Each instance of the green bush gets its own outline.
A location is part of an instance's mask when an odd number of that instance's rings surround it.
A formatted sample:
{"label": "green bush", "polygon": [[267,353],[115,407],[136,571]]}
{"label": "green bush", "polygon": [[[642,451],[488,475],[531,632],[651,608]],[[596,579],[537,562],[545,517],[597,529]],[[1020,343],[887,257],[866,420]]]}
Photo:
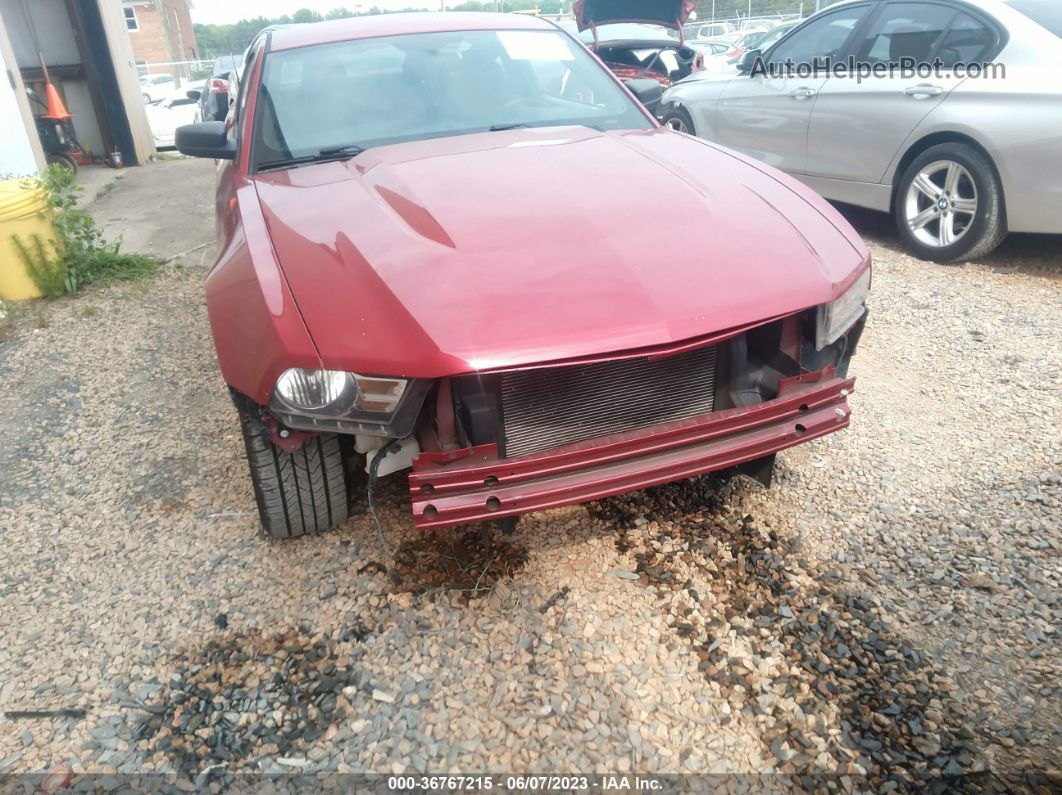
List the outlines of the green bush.
{"label": "green bush", "polygon": [[28,245],[16,237],[15,245],[30,277],[45,296],[53,298],[66,294],[75,294],[83,285],[137,279],[157,273],[162,263],[158,258],[140,254],[120,253],[120,242],[108,242],[92,217],[76,206],[83,189],[76,184],[73,172],[54,164],[45,171],[39,182],[47,190],[49,211],[58,238],[50,250],[36,234]]}

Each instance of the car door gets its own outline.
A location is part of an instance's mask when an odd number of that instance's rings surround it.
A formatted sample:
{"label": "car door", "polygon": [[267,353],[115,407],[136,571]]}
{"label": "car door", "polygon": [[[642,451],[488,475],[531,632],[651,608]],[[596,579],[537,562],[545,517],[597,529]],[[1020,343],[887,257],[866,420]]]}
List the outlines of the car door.
{"label": "car door", "polygon": [[[994,45],[998,35],[993,25],[946,2],[892,0],[884,3],[865,29],[855,50],[855,62],[882,71],[882,76],[834,75],[821,87],[813,110],[808,143],[806,172],[807,176],[879,184],[897,152],[909,135],[962,81],[951,73],[956,62],[976,61]],[[899,69],[904,60],[924,65],[924,74]],[[926,74],[939,57],[941,67]]]}
{"label": "car door", "polygon": [[764,55],[764,64],[775,71],[774,75],[757,70],[731,81],[723,91],[717,107],[717,139],[721,144],[743,152],[790,173],[799,174],[804,172],[809,124],[818,91],[826,80],[826,70],[830,61],[841,57],[872,5],[866,3],[846,6],[817,15],[783,39]]}

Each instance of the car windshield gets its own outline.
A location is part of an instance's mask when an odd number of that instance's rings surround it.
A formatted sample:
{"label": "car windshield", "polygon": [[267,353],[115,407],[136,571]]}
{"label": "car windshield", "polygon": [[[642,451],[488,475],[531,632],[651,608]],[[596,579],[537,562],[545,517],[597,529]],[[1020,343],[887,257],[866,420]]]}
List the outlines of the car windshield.
{"label": "car windshield", "polygon": [[477,30],[416,34],[355,40],[303,47],[269,54],[265,59],[255,121],[254,160],[258,168],[280,167],[308,158],[351,155],[364,148],[409,141],[524,126],[581,125],[602,130],[647,129],[652,126],[642,111],[585,50],[558,31]]}
{"label": "car windshield", "polygon": [[1056,35],[1062,37],[1062,5],[1056,0],[1008,0],[1010,5]]}

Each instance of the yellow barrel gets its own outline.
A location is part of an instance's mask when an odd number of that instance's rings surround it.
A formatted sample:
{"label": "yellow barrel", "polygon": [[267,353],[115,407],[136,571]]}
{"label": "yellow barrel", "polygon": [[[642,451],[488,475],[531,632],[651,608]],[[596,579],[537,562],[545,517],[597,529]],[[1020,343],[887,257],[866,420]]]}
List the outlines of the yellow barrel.
{"label": "yellow barrel", "polygon": [[41,292],[28,274],[23,260],[14,242],[16,234],[21,243],[32,251],[33,235],[39,235],[49,256],[54,256],[55,229],[48,217],[47,192],[36,180],[24,179],[0,180],[0,299],[11,300],[21,300],[40,297]]}

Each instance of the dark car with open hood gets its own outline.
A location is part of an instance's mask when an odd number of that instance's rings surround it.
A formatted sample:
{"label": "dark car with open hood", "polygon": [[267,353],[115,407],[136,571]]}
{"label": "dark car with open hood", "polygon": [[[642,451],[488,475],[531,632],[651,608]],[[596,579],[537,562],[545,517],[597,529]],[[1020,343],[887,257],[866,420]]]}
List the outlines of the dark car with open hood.
{"label": "dark car with open hood", "polygon": [[665,88],[705,68],[704,56],[701,49],[690,46],[683,40],[683,26],[694,12],[693,0],[576,0],[573,6],[575,21],[560,23],[563,28],[579,38],[621,79],[654,79]]}
{"label": "dark car with open hood", "polygon": [[219,251],[206,282],[207,303],[221,370],[235,401],[263,526],[273,536],[294,536],[335,526],[347,518],[352,494],[388,474],[407,470],[414,524],[423,529],[514,517],[724,469],[740,469],[768,483],[776,452],[849,426],[850,362],[865,324],[871,265],[867,248],[844,220],[811,190],[763,164],[661,126],[636,98],[660,91],[657,81],[619,81],[585,47],[547,21],[521,15],[446,13],[364,17],[267,31],[249,49],[240,99],[230,120],[182,127],[176,141],[182,153],[220,160],[216,199]]}

